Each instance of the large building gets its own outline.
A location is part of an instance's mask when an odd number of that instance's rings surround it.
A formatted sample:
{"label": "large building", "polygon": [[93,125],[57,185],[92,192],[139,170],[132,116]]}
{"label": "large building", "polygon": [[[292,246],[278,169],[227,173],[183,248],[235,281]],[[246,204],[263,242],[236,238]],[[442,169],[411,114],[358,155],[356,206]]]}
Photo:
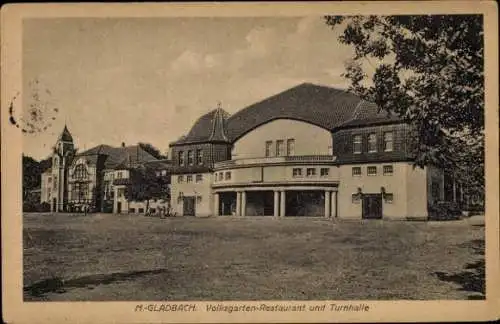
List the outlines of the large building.
{"label": "large building", "polygon": [[[359,219],[364,218],[386,218],[390,219],[427,218],[429,209],[435,202],[444,200],[446,183],[444,171],[436,167],[414,168],[411,152],[412,139],[411,126],[379,109],[375,104],[362,100],[355,95],[342,90],[305,83],[268,98],[243,109],[231,116],[220,107],[200,117],[185,136],[170,144],[170,155],[172,160],[171,203],[177,215],[208,216],[315,216]],[[461,198],[460,190],[453,190],[454,201]]]}
{"label": "large building", "polygon": [[125,196],[125,190],[127,186],[133,179],[134,172],[142,167],[154,170],[157,176],[170,179],[170,165],[168,161],[159,160],[143,149],[140,145],[113,147],[106,145],[100,145],[79,153],[75,150],[72,136],[67,127],[65,126],[53,149],[51,167],[43,172],[41,178],[41,202],[49,203],[53,212],[81,211],[86,210],[92,211],[121,213],[134,212],[144,212],[146,207],[156,208],[160,206],[168,206],[168,197],[160,197],[148,204],[143,201],[129,201]]}

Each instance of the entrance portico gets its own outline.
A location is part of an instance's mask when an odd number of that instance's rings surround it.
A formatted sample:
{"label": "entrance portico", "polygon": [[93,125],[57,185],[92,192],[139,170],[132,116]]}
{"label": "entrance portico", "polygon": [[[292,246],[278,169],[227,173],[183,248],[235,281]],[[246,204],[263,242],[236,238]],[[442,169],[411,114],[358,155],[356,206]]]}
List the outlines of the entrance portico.
{"label": "entrance portico", "polygon": [[[329,218],[333,217],[337,217],[337,184],[333,184],[329,186],[303,186],[251,186],[220,188],[215,189],[213,195],[214,199],[213,208],[213,215],[219,216],[226,215],[231,215],[240,217],[251,216],[273,216],[277,218],[288,216],[312,216]],[[233,206],[229,211],[227,206]]]}

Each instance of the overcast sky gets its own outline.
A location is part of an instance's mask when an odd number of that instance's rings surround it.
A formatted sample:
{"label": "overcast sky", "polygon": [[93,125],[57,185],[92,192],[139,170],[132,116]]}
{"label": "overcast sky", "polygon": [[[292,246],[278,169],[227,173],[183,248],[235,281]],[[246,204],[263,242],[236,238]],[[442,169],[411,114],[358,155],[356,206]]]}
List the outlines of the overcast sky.
{"label": "overcast sky", "polygon": [[151,143],[164,152],[168,150],[168,144],[187,132],[199,116],[215,108],[220,100],[224,109],[231,113],[302,82],[309,82],[343,88],[347,87],[346,81],[340,76],[344,69],[344,62],[351,54],[351,49],[336,42],[338,33],[331,30],[320,17],[280,18],[205,18],[65,19],[25,20],[23,38],[23,72],[24,114],[28,112],[34,96],[45,108],[43,125],[52,124],[45,132],[24,135],[23,151],[39,160],[47,156],[66,122],[80,151],[100,144],[119,145],[123,142],[130,146],[140,141]]}

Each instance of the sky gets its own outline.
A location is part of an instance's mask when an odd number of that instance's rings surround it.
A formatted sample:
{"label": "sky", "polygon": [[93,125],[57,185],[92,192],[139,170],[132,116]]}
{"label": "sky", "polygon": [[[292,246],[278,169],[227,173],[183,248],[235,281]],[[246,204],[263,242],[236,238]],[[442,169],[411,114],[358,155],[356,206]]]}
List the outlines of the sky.
{"label": "sky", "polygon": [[332,31],[319,16],[310,17],[208,18],[86,18],[26,19],[23,24],[23,115],[28,119],[34,103],[42,110],[34,121],[48,128],[44,131],[24,135],[23,152],[37,159],[47,158],[66,122],[79,151],[101,144],[119,146],[122,142],[131,145],[141,142],[151,143],[163,152],[167,152],[169,143],[187,133],[197,118],[217,107],[218,102],[231,114],[261,100],[304,82],[347,88],[348,83],[341,75],[344,70],[344,63],[352,54],[351,48],[339,43],[337,38],[340,31]]}

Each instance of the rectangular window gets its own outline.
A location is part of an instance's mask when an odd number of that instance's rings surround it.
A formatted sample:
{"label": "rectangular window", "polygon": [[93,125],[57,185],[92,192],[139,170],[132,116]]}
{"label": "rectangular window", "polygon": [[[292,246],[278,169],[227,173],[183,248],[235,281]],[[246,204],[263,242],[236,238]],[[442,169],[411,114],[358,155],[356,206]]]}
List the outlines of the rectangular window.
{"label": "rectangular window", "polygon": [[384,135],[384,151],[388,152],[393,151],[393,132],[385,132]]}
{"label": "rectangular window", "polygon": [[283,156],[284,154],[284,141],[282,140],[277,140],[276,143],[276,156]]}
{"label": "rectangular window", "polygon": [[360,195],[358,194],[352,194],[352,203],[357,204],[359,204],[361,200],[360,197]]}
{"label": "rectangular window", "polygon": [[384,195],[384,199],[386,203],[392,204],[393,202],[393,194],[391,193],[387,193]]}
{"label": "rectangular window", "polygon": [[231,172],[225,172],[225,180],[231,180]]}
{"label": "rectangular window", "polygon": [[190,150],[188,152],[188,165],[193,165],[194,163],[194,159],[193,152],[194,151]]}
{"label": "rectangular window", "polygon": [[375,133],[370,133],[368,137],[368,152],[372,153],[377,151],[377,138]]}
{"label": "rectangular window", "polygon": [[308,175],[306,176],[315,176],[316,174],[316,169],[314,168],[307,168],[306,174]]}
{"label": "rectangular window", "polygon": [[46,178],[48,179],[48,183],[51,183],[52,179],[51,177]]}
{"label": "rectangular window", "polygon": [[301,177],[302,175],[302,169],[300,168],[293,168],[292,173],[293,171],[293,177]]}
{"label": "rectangular window", "polygon": [[321,168],[320,171],[320,176],[324,177],[329,175],[329,168]]}
{"label": "rectangular window", "polygon": [[[118,197],[124,197],[124,193],[125,189],[124,188],[120,188],[119,190],[118,188]],[[80,195],[84,196],[82,198],[86,196],[86,193],[83,187],[82,189],[84,190],[80,191],[83,193]]]}
{"label": "rectangular window", "polygon": [[138,208],[138,213],[144,213],[144,208]]}
{"label": "rectangular window", "polygon": [[135,213],[135,208],[129,208],[129,213]]}
{"label": "rectangular window", "polygon": [[167,174],[167,170],[162,170],[161,173],[162,176],[166,176]]}
{"label": "rectangular window", "polygon": [[183,183],[184,179],[183,175],[179,175],[177,179],[178,181],[178,183]]}
{"label": "rectangular window", "polygon": [[184,160],[184,153],[183,151],[179,151],[178,153],[178,157],[179,165],[183,166],[185,161]]}
{"label": "rectangular window", "polygon": [[201,149],[197,149],[197,155],[196,153],[197,159],[197,164],[199,165],[203,164],[203,150]]}
{"label": "rectangular window", "polygon": [[193,176],[191,175],[187,175],[186,177],[186,181],[187,183],[191,183],[193,180]]}
{"label": "rectangular window", "polygon": [[122,172],[118,172],[117,175],[117,179],[121,179],[122,177]]}
{"label": "rectangular window", "polygon": [[219,181],[222,181],[223,179],[223,172],[220,172],[219,175]]}
{"label": "rectangular window", "polygon": [[202,197],[201,196],[197,196],[196,199],[196,201],[198,204],[202,202]]}
{"label": "rectangular window", "polygon": [[202,175],[201,174],[197,174],[196,177],[196,182],[201,182],[202,180]]}
{"label": "rectangular window", "polygon": [[291,156],[295,154],[295,143],[294,139],[288,139],[287,142],[287,156]]}
{"label": "rectangular window", "polygon": [[384,165],[383,168],[383,174],[386,175],[393,175],[393,166],[391,165]]}
{"label": "rectangular window", "polygon": [[358,154],[362,152],[362,136],[360,135],[354,135],[353,138],[353,152],[354,154]]}
{"label": "rectangular window", "polygon": [[271,157],[272,155],[272,151],[271,153],[272,147],[272,141],[266,141],[265,144],[265,156],[267,157]]}
{"label": "rectangular window", "polygon": [[368,166],[367,169],[367,175],[372,176],[377,174],[377,167],[375,166]]}
{"label": "rectangular window", "polygon": [[362,172],[361,171],[361,167],[352,167],[352,176],[361,176]]}

